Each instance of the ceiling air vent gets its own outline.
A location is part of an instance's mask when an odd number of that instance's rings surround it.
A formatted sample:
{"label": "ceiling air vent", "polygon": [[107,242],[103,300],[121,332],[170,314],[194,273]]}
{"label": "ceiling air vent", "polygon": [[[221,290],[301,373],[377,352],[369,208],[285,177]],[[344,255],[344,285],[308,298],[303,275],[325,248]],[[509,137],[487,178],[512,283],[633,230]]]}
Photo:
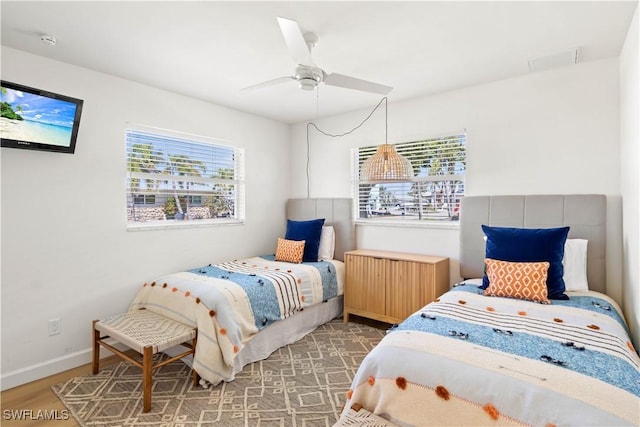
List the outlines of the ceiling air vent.
{"label": "ceiling air vent", "polygon": [[562,51],[554,54],[537,57],[528,60],[528,63],[530,71],[538,71],[563,66],[576,64],[578,60],[578,48],[573,48],[568,50]]}

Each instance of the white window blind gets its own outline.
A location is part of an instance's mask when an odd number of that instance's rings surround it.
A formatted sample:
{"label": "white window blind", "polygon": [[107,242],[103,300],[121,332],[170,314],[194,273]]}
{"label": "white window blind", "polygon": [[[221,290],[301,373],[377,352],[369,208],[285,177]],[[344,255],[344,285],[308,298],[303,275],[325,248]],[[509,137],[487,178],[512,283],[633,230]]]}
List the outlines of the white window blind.
{"label": "white window blind", "polygon": [[366,181],[360,179],[361,165],[376,152],[377,146],[365,146],[354,150],[354,190],[356,197],[358,220],[375,222],[380,221],[401,223],[405,221],[458,221],[460,202],[464,194],[466,163],[466,133],[452,135],[416,141],[394,144],[397,152],[408,159],[413,167],[413,177],[406,181]]}
{"label": "white window blind", "polygon": [[244,220],[244,154],[242,149],[221,144],[215,139],[150,128],[135,126],[126,129],[127,189],[127,212],[128,224],[161,225],[214,222],[236,222]]}

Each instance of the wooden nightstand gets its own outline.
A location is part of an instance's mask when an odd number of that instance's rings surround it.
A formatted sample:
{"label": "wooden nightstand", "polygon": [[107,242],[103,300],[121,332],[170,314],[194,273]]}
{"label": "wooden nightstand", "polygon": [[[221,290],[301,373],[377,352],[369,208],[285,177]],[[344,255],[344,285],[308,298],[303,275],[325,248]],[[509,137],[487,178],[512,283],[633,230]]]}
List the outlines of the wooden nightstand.
{"label": "wooden nightstand", "polygon": [[419,309],[450,289],[449,276],[449,258],[415,254],[370,250],[354,250],[345,253],[346,274],[344,300],[344,323],[348,322],[350,313],[356,315],[389,323],[399,323]]}

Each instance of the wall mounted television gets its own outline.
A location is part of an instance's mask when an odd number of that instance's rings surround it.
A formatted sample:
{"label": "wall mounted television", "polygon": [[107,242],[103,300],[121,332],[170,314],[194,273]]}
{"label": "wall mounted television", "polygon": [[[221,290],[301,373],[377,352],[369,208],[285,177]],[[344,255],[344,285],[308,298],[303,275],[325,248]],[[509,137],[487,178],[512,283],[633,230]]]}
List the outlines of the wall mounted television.
{"label": "wall mounted television", "polygon": [[5,147],[56,152],[74,154],[83,104],[82,100],[1,80],[0,85],[0,132],[1,146]]}

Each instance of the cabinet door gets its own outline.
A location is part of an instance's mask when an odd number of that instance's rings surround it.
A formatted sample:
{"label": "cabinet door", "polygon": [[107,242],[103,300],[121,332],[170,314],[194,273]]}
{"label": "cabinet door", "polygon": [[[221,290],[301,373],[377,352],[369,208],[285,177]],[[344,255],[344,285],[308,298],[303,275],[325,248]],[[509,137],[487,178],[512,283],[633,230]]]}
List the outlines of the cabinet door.
{"label": "cabinet door", "polygon": [[432,290],[433,286],[430,279],[433,265],[429,264],[414,262],[397,260],[388,260],[389,264],[388,269],[388,275],[386,293],[386,301],[387,315],[400,321],[405,319],[431,301]]}
{"label": "cabinet door", "polygon": [[382,259],[365,256],[347,255],[346,267],[345,306],[352,309],[359,310],[381,315],[385,315],[385,281],[384,264],[386,260]]}

